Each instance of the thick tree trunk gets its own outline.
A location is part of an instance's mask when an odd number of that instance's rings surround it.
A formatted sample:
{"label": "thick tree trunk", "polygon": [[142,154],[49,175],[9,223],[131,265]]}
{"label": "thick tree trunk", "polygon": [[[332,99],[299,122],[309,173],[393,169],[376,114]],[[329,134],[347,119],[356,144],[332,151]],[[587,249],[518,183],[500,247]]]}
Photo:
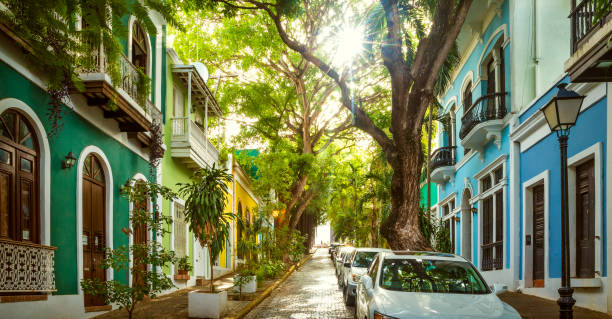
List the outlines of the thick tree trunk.
{"label": "thick tree trunk", "polygon": [[381,230],[382,235],[386,238],[393,250],[431,250],[429,243],[420,231],[418,220],[420,192],[419,181],[420,172],[423,161],[423,156],[421,148],[420,134],[417,135],[409,137],[406,144],[398,146],[397,156],[390,163],[394,170],[391,187],[392,197],[392,212],[382,225]]}

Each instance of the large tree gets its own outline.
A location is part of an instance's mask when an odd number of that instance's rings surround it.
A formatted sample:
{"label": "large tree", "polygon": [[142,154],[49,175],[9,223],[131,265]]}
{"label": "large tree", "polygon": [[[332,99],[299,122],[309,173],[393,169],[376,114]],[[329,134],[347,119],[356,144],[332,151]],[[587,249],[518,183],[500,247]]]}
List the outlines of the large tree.
{"label": "large tree", "polygon": [[[388,76],[387,80],[391,89],[391,120],[389,134],[371,118],[367,108],[362,107],[361,99],[351,92],[351,80],[350,73],[334,65],[331,57],[326,54],[316,36],[323,30],[335,25],[341,28],[349,13],[345,8],[357,8],[365,6],[355,1],[317,0],[194,0],[199,4],[222,13],[233,15],[246,12],[265,15],[277,34],[287,46],[318,68],[334,81],[339,88],[342,105],[353,113],[353,124],[370,135],[381,147],[394,172],[391,185],[392,195],[392,211],[380,230],[393,249],[432,249],[418,227],[419,201],[419,182],[423,161],[421,142],[423,120],[429,105],[435,98],[436,86],[440,84],[439,75],[443,70],[467,15],[472,0],[382,0],[368,12],[370,18],[368,47],[377,51]],[[343,6],[342,10],[333,10]]]}
{"label": "large tree", "polygon": [[324,179],[316,159],[336,140],[345,136],[351,125],[351,118],[333,93],[337,90],[335,83],[310,62],[299,54],[287,48],[280,38],[268,36],[268,24],[260,18],[246,15],[239,19],[214,20],[204,16],[193,19],[187,29],[197,29],[207,25],[206,33],[192,32],[180,35],[176,40],[179,53],[193,60],[201,58],[211,65],[215,74],[226,74],[236,72],[240,75],[227,81],[220,87],[219,98],[222,106],[247,118],[238,139],[243,141],[256,138],[268,145],[258,161],[260,178],[254,181],[254,185],[261,195],[268,194],[272,188],[287,214],[286,218],[281,218],[282,226],[287,226],[293,231],[304,213],[319,194],[317,185]]}

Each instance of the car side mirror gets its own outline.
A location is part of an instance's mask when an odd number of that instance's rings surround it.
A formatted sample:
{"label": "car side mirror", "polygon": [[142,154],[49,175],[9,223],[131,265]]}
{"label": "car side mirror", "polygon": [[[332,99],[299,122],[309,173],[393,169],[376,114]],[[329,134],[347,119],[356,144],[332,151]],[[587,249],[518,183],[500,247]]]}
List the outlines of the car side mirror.
{"label": "car side mirror", "polygon": [[344,267],[351,267],[351,263],[349,262],[345,262],[344,265]]}
{"label": "car side mirror", "polygon": [[367,275],[363,275],[361,278],[361,282],[364,288],[366,293],[370,296],[373,294],[373,285],[371,277],[370,277]]}
{"label": "car side mirror", "polygon": [[508,291],[508,286],[500,283],[495,283],[491,288],[496,295],[499,295],[503,293]]}

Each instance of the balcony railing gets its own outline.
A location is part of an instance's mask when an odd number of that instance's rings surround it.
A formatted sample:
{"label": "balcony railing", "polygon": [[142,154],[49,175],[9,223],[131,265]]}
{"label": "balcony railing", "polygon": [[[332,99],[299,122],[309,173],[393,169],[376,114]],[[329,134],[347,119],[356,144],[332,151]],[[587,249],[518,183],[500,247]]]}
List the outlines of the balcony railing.
{"label": "balcony railing", "polygon": [[431,170],[435,170],[437,168],[444,166],[451,166],[455,165],[456,161],[456,146],[445,146],[447,147],[442,147],[434,151],[435,152],[431,155],[431,159],[430,166]]}
{"label": "balcony railing", "polygon": [[503,241],[496,242],[482,245],[482,270],[486,271],[496,269],[502,269],[503,265]]}
{"label": "balcony railing", "polygon": [[4,239],[0,239],[0,293],[52,292],[55,291],[54,264],[54,253],[56,248],[52,247],[9,240]]}
{"label": "balcony railing", "polygon": [[[121,52],[119,59],[119,65],[120,83],[112,83],[120,88],[141,107],[145,109],[147,104],[148,92],[145,91],[145,87],[150,86],[143,81],[151,81],[147,77],[143,76],[136,66],[132,64],[126,56]],[[103,50],[101,46],[98,48],[92,46],[92,52],[86,67],[81,68],[81,73],[96,73],[111,74],[111,69]]]}
{"label": "balcony railing", "polygon": [[468,110],[466,110],[462,118],[462,124],[459,136],[462,140],[476,125],[490,120],[503,119],[507,113],[505,99],[506,101],[506,92],[500,93],[491,93],[482,96],[473,103]]}
{"label": "balcony railing", "polygon": [[572,10],[569,17],[571,21],[571,45],[572,55],[579,48],[581,41],[587,37],[591,32],[598,27],[603,26],[606,20],[607,14],[603,14],[602,18],[596,24],[595,21],[597,0],[583,0]]}
{"label": "balcony railing", "polygon": [[219,157],[219,152],[209,140],[206,135],[203,128],[202,128],[188,117],[178,117],[172,119],[172,137],[183,140],[185,142],[191,145],[192,148],[202,151],[215,162],[217,162]]}

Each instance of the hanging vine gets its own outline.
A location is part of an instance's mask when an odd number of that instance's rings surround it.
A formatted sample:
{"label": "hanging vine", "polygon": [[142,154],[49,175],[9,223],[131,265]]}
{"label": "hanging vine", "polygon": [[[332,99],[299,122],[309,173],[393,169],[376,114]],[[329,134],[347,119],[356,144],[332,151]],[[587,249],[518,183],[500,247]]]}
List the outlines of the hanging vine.
{"label": "hanging vine", "polygon": [[[64,115],[70,110],[65,107],[65,101],[69,100],[71,92],[82,91],[83,87],[79,74],[84,71],[90,71],[96,68],[96,63],[104,63],[104,71],[109,74],[115,86],[121,81],[119,58],[124,49],[118,39],[127,37],[127,28],[122,17],[133,15],[139,20],[147,33],[156,34],[157,30],[149,15],[149,11],[156,11],[170,24],[181,28],[174,16],[175,10],[163,0],[129,1],[97,0],[48,0],[42,1],[0,0],[0,4],[7,10],[0,10],[0,28],[25,50],[24,57],[38,74],[42,74],[50,100],[48,105],[47,114],[50,128],[49,137],[57,135],[62,129]],[[102,48],[105,59],[101,62],[99,48]]]}
{"label": "hanging vine", "polygon": [[152,181],[154,178],[154,173],[160,162],[163,157],[165,151],[163,137],[163,130],[161,122],[157,120],[154,120],[150,128],[150,137],[151,141],[149,147],[149,155],[150,177]]}

